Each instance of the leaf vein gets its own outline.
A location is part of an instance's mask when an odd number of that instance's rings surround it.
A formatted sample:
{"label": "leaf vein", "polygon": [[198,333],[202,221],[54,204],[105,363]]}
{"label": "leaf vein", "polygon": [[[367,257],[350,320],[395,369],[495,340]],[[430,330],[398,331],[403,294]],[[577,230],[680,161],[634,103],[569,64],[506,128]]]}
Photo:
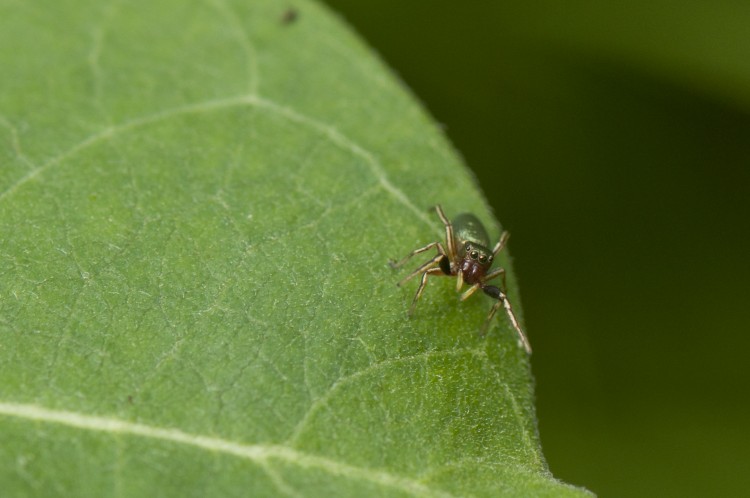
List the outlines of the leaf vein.
{"label": "leaf vein", "polygon": [[33,163],[27,158],[22,149],[17,128],[11,124],[11,122],[4,116],[0,114],[0,125],[8,130],[10,134],[10,138],[11,146],[17,158],[21,160],[27,167],[32,168],[34,167]]}
{"label": "leaf vein", "polygon": [[486,359],[486,355],[481,349],[460,349],[445,351],[425,351],[409,356],[387,359],[370,365],[363,369],[338,379],[332,383],[326,392],[316,398],[312,403],[297,425],[293,429],[291,434],[287,441],[288,445],[294,445],[307,427],[315,414],[326,405],[338,390],[344,386],[366,375],[370,374],[397,364],[426,359],[431,357],[450,356],[465,354],[469,354],[479,356]]}
{"label": "leaf vein", "polygon": [[359,467],[314,454],[306,453],[283,445],[243,444],[220,438],[188,433],[177,429],[147,425],[114,418],[89,415],[69,411],[53,410],[31,404],[22,404],[10,402],[0,402],[0,415],[39,422],[62,425],[73,428],[116,435],[127,435],[175,443],[245,459],[262,466],[274,461],[279,461],[302,468],[322,471],[334,477],[342,476],[346,478],[368,481],[386,487],[398,489],[416,496],[454,498],[452,494],[432,488],[416,480],[401,476],[382,470]]}
{"label": "leaf vein", "polygon": [[320,133],[336,145],[364,159],[373,174],[386,191],[428,225],[434,226],[434,222],[429,218],[424,210],[418,208],[403,192],[390,182],[384,168],[374,155],[340,132],[336,128],[297,112],[292,109],[253,94],[204,101],[170,108],[129,120],[117,125],[109,126],[91,135],[32,170],[18,180],[0,194],[0,202],[14,193],[22,186],[33,180],[45,171],[84,150],[119,134],[136,128],[181,115],[196,114],[245,105],[267,110],[285,118],[290,121],[306,126]]}
{"label": "leaf vein", "polygon": [[243,28],[241,20],[237,14],[228,4],[225,0],[208,0],[208,2],[228,23],[237,40],[240,47],[245,54],[247,69],[247,82],[249,94],[257,94],[260,83],[260,77],[258,63],[257,51]]}

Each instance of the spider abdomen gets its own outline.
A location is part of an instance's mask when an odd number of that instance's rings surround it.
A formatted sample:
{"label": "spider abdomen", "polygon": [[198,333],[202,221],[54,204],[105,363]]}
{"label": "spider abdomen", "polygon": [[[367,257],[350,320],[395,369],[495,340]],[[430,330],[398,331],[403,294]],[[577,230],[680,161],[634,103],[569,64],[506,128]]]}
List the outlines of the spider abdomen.
{"label": "spider abdomen", "polygon": [[488,234],[484,226],[476,216],[470,213],[464,213],[456,216],[452,223],[457,247],[459,251],[459,257],[463,257],[462,251],[467,241],[475,245],[481,246],[486,249],[490,244]]}

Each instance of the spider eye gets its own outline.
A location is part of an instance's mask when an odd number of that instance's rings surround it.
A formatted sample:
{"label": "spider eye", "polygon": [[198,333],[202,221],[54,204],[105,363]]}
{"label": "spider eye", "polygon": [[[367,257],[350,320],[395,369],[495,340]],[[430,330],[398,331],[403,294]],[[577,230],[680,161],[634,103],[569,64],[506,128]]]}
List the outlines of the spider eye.
{"label": "spider eye", "polygon": [[473,251],[471,251],[470,256],[472,259],[476,260],[478,256],[478,252],[475,250]]}
{"label": "spider eye", "polygon": [[491,263],[492,263],[493,259],[493,256],[489,256],[488,258],[488,262]]}
{"label": "spider eye", "polygon": [[466,243],[465,247],[465,251],[467,251],[467,252],[471,250],[471,245],[470,243]]}
{"label": "spider eye", "polygon": [[487,256],[483,254],[480,256],[479,257],[479,261],[482,263],[486,263],[487,261]]}

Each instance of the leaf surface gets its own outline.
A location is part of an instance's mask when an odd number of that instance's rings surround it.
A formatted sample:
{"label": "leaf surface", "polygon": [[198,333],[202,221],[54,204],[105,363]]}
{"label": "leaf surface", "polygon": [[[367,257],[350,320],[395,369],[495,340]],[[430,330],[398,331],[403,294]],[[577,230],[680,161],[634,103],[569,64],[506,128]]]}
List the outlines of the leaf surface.
{"label": "leaf surface", "polygon": [[[586,493],[556,482],[546,469],[536,431],[529,363],[504,316],[484,340],[477,333],[491,303],[479,296],[459,304],[450,279],[433,279],[412,320],[405,315],[414,287],[399,289],[386,261],[441,237],[441,225],[428,208],[439,201],[451,215],[472,210],[499,233],[472,179],[437,127],[370,51],[333,16],[312,2],[299,2],[294,14],[275,1],[17,2],[0,3],[0,164],[0,476],[5,496],[418,496],[577,495]],[[518,292],[511,272],[510,293],[518,308]]]}

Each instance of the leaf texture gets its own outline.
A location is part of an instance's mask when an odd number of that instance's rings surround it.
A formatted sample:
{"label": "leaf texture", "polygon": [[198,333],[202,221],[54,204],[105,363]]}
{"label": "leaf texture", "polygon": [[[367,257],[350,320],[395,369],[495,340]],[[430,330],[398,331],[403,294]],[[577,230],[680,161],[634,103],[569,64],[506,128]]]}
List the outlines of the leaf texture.
{"label": "leaf texture", "polygon": [[[412,320],[405,313],[414,288],[397,289],[398,276],[385,263],[441,236],[441,226],[428,207],[441,202],[451,215],[468,209],[489,223],[491,216],[471,177],[436,126],[375,56],[331,14],[312,2],[297,2],[293,15],[286,3],[273,1],[19,2],[0,2],[0,228],[0,476],[4,496],[574,496],[587,493],[554,481],[544,463],[535,426],[530,365],[503,316],[486,339],[476,334],[490,304],[480,296],[459,304],[450,279],[434,279]],[[512,273],[509,279],[511,298],[519,300]]]}

